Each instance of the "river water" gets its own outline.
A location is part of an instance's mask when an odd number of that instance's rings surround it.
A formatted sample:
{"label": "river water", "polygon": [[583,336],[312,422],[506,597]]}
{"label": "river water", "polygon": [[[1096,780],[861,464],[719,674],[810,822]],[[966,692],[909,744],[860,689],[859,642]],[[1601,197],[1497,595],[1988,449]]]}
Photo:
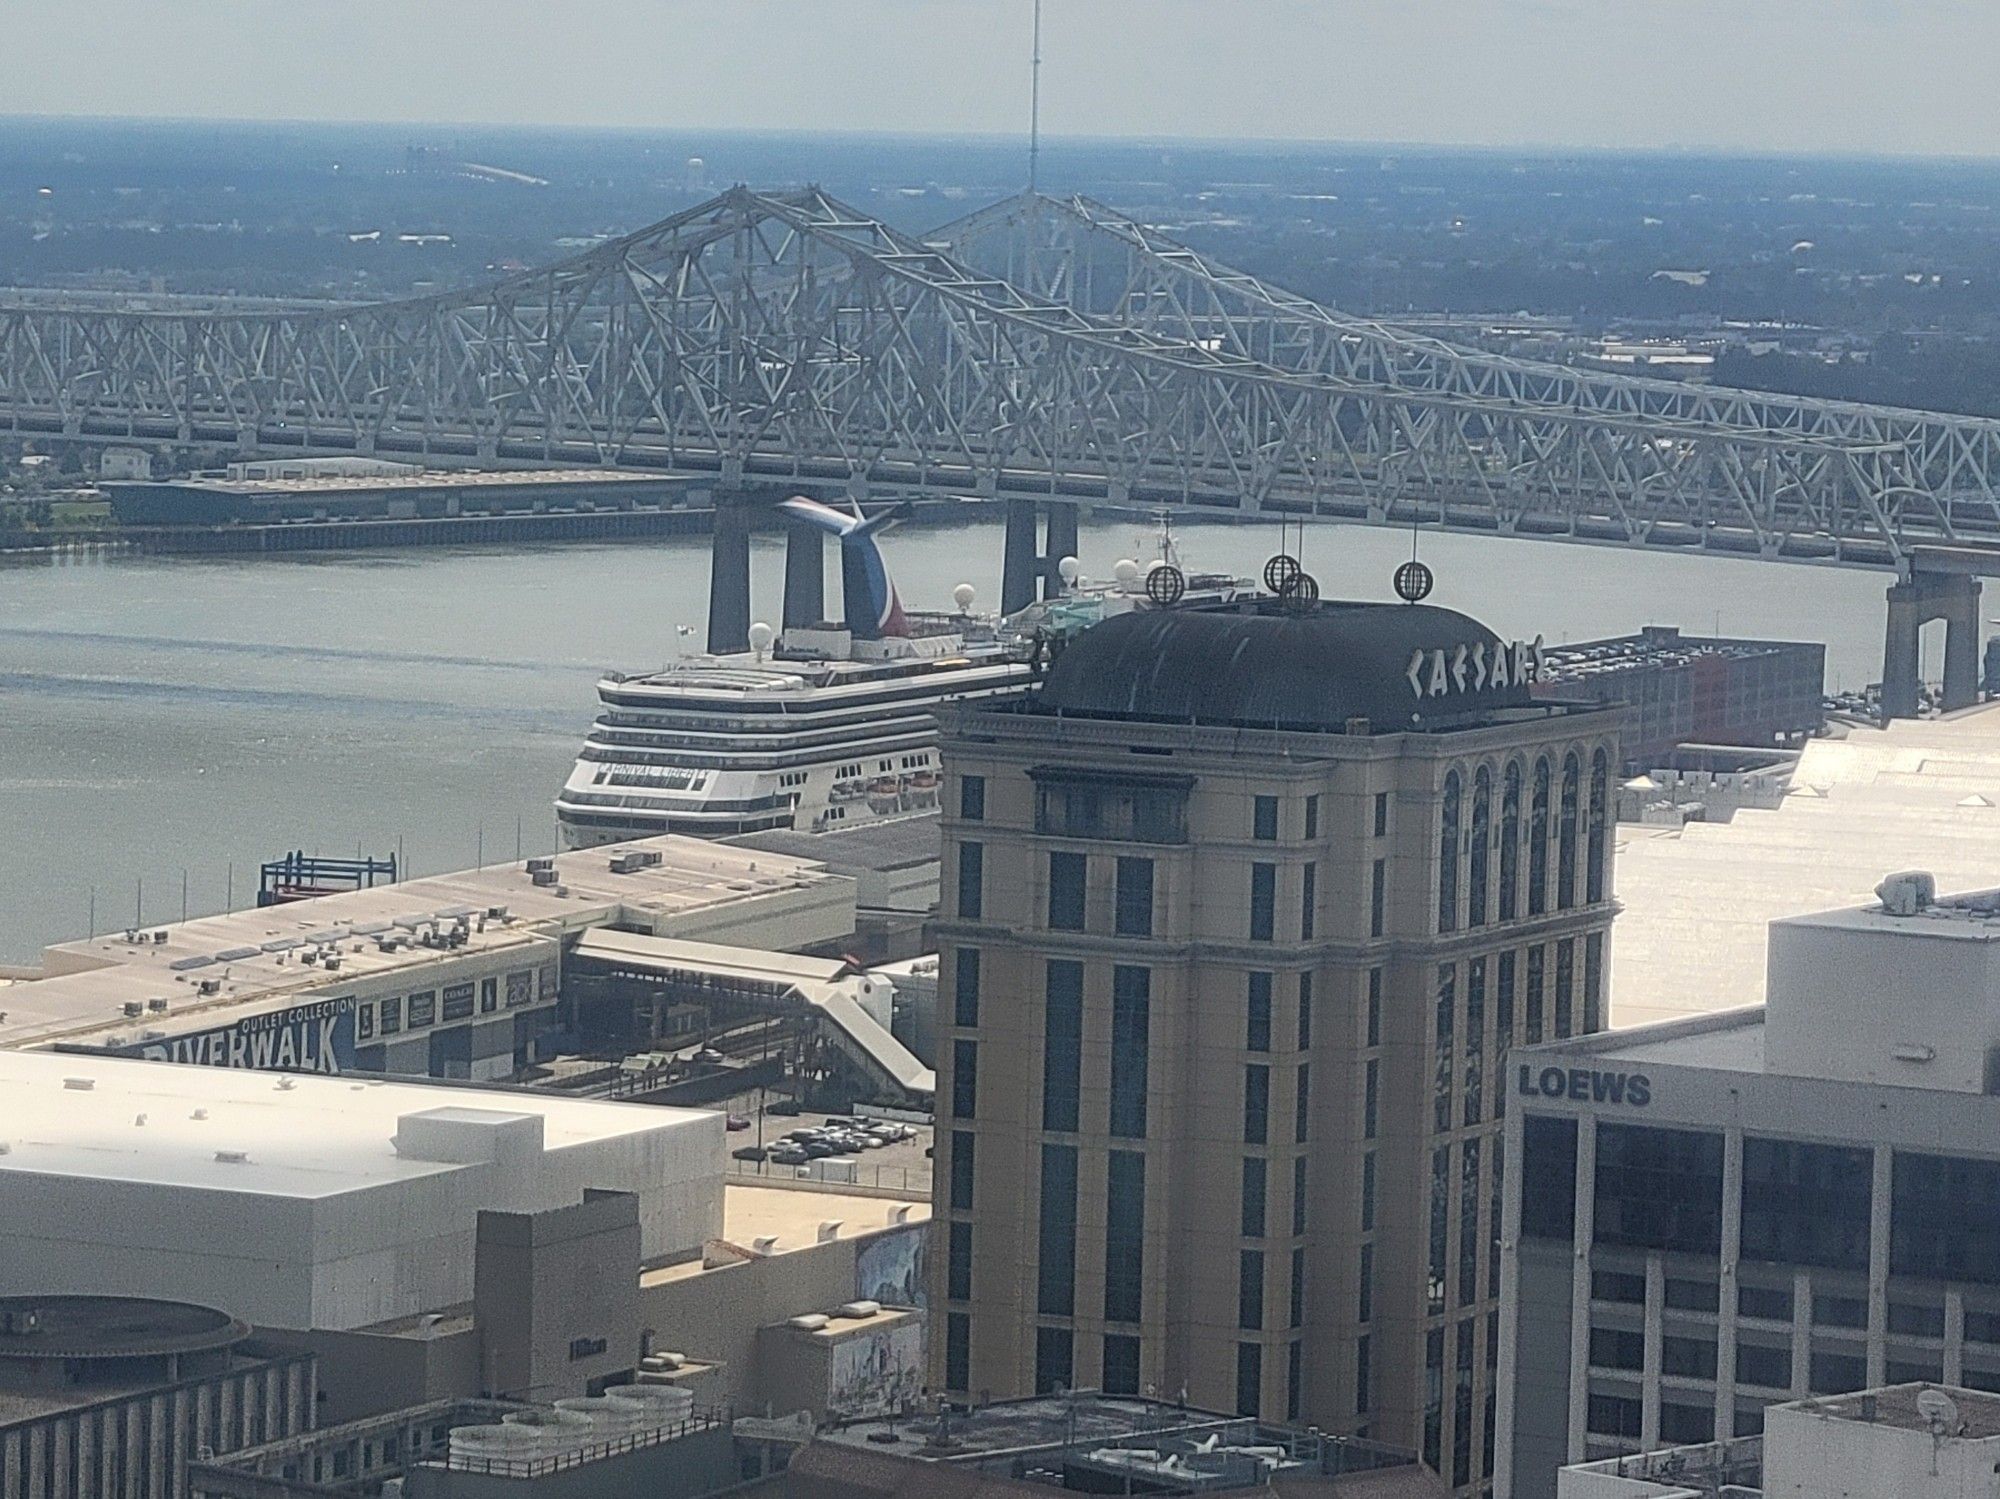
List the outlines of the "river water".
{"label": "river water", "polygon": [[[706,617],[706,541],[688,539],[519,551],[478,549],[264,559],[135,557],[0,566],[0,963],[32,962],[44,944],[132,923],[170,920],[195,915],[254,900],[257,863],[293,848],[332,854],[404,852],[405,868],[421,875],[554,847],[553,799],[593,714],[596,673],[661,664]],[[1439,576],[1434,602],[1465,610],[1510,639],[1542,633],[1551,641],[1627,632],[1647,623],[1826,642],[1830,685],[1856,687],[1878,676],[1885,578],[1876,574],[1486,538],[1425,536],[1421,553]],[[998,601],[999,525],[983,524],[899,531],[887,547],[906,604],[943,609],[956,583],[971,581],[985,605]],[[1388,598],[1391,570],[1411,552],[1408,533],[1321,525],[1306,532],[1304,558],[1328,597]],[[1210,524],[1180,531],[1189,566],[1255,575],[1278,542],[1275,527]],[[1150,555],[1153,539],[1131,523],[1086,525],[1079,548],[1086,572],[1107,571],[1119,555]],[[782,545],[760,540],[753,557],[758,617],[774,615],[781,590]]]}

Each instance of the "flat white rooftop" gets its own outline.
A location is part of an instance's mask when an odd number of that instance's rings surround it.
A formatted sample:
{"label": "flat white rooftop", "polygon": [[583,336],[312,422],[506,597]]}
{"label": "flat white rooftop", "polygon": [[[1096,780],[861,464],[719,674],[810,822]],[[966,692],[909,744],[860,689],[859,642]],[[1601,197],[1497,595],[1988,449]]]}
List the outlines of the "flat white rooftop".
{"label": "flat white rooftop", "polygon": [[[484,955],[514,952],[524,965],[555,961],[555,943],[578,931],[615,922],[657,934],[761,944],[800,945],[846,935],[853,927],[854,883],[809,860],[675,835],[554,856],[555,885],[536,885],[522,863],[514,862],[146,929],[137,943],[119,931],[45,949],[43,978],[9,985],[0,996],[0,1050],[68,1041],[99,1045],[115,1034],[135,1044],[147,1028],[172,1034],[207,1029],[365,987],[381,989],[407,977],[414,986],[427,982],[426,974]],[[472,923],[465,945],[444,951],[411,943],[384,952],[380,937],[413,934],[437,921],[449,929],[463,913]],[[660,863],[622,873],[611,872],[611,855],[636,849],[658,852]],[[304,951],[331,945],[339,950],[339,971],[303,962]],[[215,993],[202,995],[203,980],[213,981]]]}
{"label": "flat white rooftop", "polygon": [[376,1185],[458,1171],[469,1162],[418,1146],[397,1147],[400,1120],[419,1113],[479,1134],[537,1120],[543,1154],[685,1126],[712,1133],[715,1117],[711,1112],[570,1099],[539,1093],[175,1065],[133,1059],[38,1052],[0,1052],[0,1193],[10,1175],[25,1173],[173,1186],[289,1198],[324,1198]]}
{"label": "flat white rooftop", "polygon": [[2000,885],[2000,703],[1936,719],[1895,722],[1883,729],[1854,728],[1844,740],[1813,740],[1804,749],[1786,797],[1775,810],[1740,810],[1730,822],[1661,829],[1621,823],[1616,831],[1615,893],[1624,906],[1610,945],[1610,1022],[1620,1027],[1757,1003],[1766,997],[1766,928],[1776,919],[1868,903],[1886,872],[1913,867],[1934,873],[1939,890],[1978,890]]}

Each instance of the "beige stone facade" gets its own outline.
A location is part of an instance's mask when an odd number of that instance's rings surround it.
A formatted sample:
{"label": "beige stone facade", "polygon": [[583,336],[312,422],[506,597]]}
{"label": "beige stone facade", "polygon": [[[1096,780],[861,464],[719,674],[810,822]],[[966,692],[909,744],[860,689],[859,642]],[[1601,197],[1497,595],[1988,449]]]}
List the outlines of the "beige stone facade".
{"label": "beige stone facade", "polygon": [[963,708],[945,718],[946,794],[932,1308],[932,1387],[995,1399],[1063,1386],[1149,1393],[1413,1446],[1468,1494],[1489,1486],[1505,1050],[1511,1045],[1600,1028],[1611,915],[1609,804],[1620,709],[1504,707],[1449,729],[1303,731],[1166,723],[1065,712]]}

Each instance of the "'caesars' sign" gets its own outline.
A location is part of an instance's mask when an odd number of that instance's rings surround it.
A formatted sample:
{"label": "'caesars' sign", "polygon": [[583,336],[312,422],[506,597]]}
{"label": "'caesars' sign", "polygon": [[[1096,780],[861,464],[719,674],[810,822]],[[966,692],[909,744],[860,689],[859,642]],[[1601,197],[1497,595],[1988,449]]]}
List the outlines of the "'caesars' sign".
{"label": "'caesars' sign", "polygon": [[1431,698],[1530,684],[1543,678],[1545,663],[1544,639],[1539,634],[1532,642],[1460,644],[1454,647],[1414,650],[1404,673],[1415,698]]}

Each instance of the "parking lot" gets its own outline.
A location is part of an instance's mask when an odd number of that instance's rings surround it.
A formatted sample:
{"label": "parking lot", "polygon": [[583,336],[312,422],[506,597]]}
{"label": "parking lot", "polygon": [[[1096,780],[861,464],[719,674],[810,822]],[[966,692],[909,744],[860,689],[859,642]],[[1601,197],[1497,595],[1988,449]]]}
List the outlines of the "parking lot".
{"label": "parking lot", "polygon": [[[729,1133],[730,1167],[733,1174],[781,1177],[818,1176],[820,1160],[853,1161],[854,1184],[928,1193],[931,1180],[932,1127],[926,1124],[901,1125],[892,1139],[887,1128],[878,1128],[875,1137],[883,1143],[868,1145],[859,1137],[869,1126],[890,1124],[860,1116],[831,1116],[810,1111],[793,1117],[767,1111],[759,1121],[756,1094],[729,1101],[727,1110],[750,1125]],[[817,1132],[814,1143],[802,1150],[785,1148],[797,1145],[799,1131]],[[765,1152],[763,1160],[753,1156],[760,1147]]]}

